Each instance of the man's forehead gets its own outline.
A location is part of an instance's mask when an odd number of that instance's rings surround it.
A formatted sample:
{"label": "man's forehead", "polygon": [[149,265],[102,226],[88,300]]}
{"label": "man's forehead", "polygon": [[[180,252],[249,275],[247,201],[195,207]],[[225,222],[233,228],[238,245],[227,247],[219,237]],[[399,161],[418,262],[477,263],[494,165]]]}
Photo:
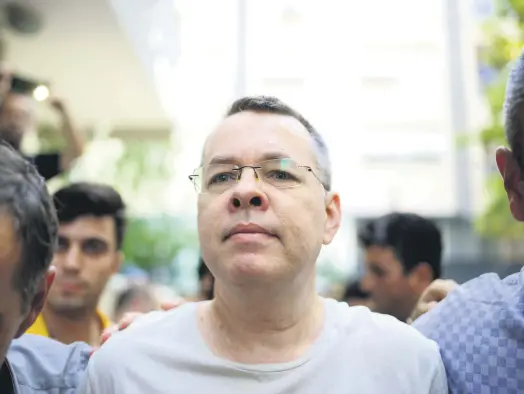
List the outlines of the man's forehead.
{"label": "man's forehead", "polygon": [[365,249],[366,260],[368,260],[375,263],[388,262],[391,260],[396,259],[395,252],[391,247],[378,245],[373,245]]}
{"label": "man's forehead", "polygon": [[217,157],[235,157],[239,160],[246,158],[260,160],[283,157],[292,157],[299,156],[303,159],[307,156],[311,156],[312,150],[312,141],[306,128],[295,118],[285,115],[245,111],[225,118],[207,138],[204,147],[202,160],[207,163]]}
{"label": "man's forehead", "polygon": [[61,223],[59,227],[59,235],[64,237],[79,238],[79,239],[86,238],[105,238],[112,237],[114,233],[114,229],[115,225],[114,220],[110,215],[106,216],[83,216],[78,218],[71,222]]}

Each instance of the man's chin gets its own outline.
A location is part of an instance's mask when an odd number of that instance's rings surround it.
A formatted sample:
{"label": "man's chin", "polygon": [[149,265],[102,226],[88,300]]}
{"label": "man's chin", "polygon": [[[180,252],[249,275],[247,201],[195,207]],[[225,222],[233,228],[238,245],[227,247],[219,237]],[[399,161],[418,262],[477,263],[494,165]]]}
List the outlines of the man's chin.
{"label": "man's chin", "polygon": [[50,302],[48,299],[48,306],[55,314],[66,317],[71,318],[79,317],[83,317],[88,309],[89,309],[85,301],[79,299],[77,300],[58,300]]}

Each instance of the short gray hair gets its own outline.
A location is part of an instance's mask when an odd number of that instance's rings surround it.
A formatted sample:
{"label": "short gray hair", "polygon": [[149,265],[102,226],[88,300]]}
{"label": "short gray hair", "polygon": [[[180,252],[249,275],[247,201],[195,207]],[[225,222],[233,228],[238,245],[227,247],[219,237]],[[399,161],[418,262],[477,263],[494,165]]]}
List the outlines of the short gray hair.
{"label": "short gray hair", "polygon": [[325,190],[330,191],[332,186],[331,162],[327,146],[323,138],[320,134],[300,113],[289,106],[276,97],[266,96],[247,96],[237,100],[232,104],[227,113],[227,117],[241,112],[248,111],[275,114],[284,115],[292,117],[299,121],[307,130],[312,140],[314,147],[316,159],[316,164],[318,168],[320,178]]}
{"label": "short gray hair", "polygon": [[13,275],[13,286],[20,292],[22,300],[22,309],[26,311],[52,261],[57,239],[58,224],[53,202],[43,179],[38,173],[34,166],[13,149],[7,143],[0,141],[0,208],[10,215],[13,221],[15,232],[21,252],[20,261],[16,262],[16,269]]}
{"label": "short gray hair", "polygon": [[506,89],[506,95],[504,105],[504,118],[506,138],[517,160],[520,165],[524,164],[521,160],[523,152],[523,128],[522,121],[524,118],[521,112],[523,110],[524,98],[524,51],[513,65],[510,72]]}

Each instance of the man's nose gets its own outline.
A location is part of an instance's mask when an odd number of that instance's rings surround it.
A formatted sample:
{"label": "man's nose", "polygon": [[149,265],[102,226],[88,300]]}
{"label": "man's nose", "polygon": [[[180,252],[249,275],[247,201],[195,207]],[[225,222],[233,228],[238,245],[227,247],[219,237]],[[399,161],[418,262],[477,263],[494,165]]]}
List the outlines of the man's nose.
{"label": "man's nose", "polygon": [[62,269],[65,271],[77,271],[80,269],[81,257],[81,251],[79,245],[72,244],[65,253],[62,260]]}
{"label": "man's nose", "polygon": [[263,192],[261,183],[263,182],[258,177],[255,169],[246,167],[242,169],[239,175],[239,180],[234,187],[234,189],[229,202],[229,209],[232,211],[243,209],[253,209],[266,210],[269,205],[269,201],[267,195]]}
{"label": "man's nose", "polygon": [[373,291],[374,286],[374,282],[372,278],[371,278],[369,274],[365,274],[360,283],[361,290],[368,293]]}

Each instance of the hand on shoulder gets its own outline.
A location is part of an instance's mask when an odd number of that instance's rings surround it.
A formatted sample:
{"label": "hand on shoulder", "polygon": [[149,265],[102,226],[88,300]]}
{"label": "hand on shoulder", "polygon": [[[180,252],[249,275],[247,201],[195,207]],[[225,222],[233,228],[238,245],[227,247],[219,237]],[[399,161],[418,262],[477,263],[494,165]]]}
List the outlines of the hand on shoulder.
{"label": "hand on shoulder", "polygon": [[418,301],[408,321],[408,324],[412,324],[418,318],[429,311],[445,298],[450,292],[459,286],[458,283],[452,280],[447,280],[437,279],[430,284],[426,289]]}

